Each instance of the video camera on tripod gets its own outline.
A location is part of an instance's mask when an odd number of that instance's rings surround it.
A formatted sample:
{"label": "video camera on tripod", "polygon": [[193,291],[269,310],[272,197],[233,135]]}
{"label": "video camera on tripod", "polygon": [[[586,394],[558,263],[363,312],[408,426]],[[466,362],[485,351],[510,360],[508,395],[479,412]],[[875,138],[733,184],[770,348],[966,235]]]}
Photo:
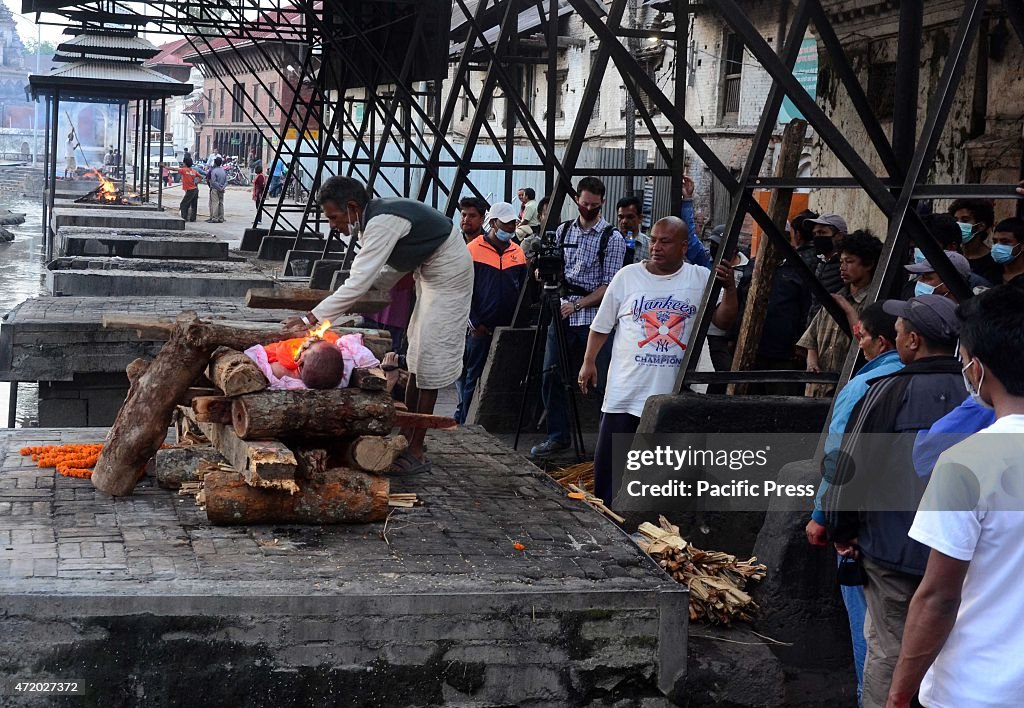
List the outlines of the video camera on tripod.
{"label": "video camera on tripod", "polygon": [[564,281],[565,260],[564,253],[565,249],[577,248],[577,244],[567,244],[559,242],[555,231],[546,231],[533,247],[534,265],[538,273],[538,277],[545,287],[559,287]]}

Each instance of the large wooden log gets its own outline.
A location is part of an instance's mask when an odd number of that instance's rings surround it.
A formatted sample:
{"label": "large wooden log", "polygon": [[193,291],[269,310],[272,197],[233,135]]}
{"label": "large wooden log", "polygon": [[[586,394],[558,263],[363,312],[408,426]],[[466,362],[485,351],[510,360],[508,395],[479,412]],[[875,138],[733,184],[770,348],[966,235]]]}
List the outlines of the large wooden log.
{"label": "large wooden log", "polygon": [[[153,457],[165,439],[174,409],[183,394],[203,372],[210,360],[210,355],[218,346],[225,345],[235,349],[245,349],[255,344],[266,344],[290,336],[280,327],[255,329],[244,322],[245,327],[235,328],[222,322],[205,322],[189,310],[167,326],[167,342],[147,369],[137,380],[108,433],[92,475],[92,485],[100,491],[117,496],[131,494],[140,472]],[[135,318],[136,324],[141,321],[153,322],[156,318]]]}
{"label": "large wooden log", "polygon": [[360,436],[349,443],[343,454],[343,458],[347,465],[359,469],[370,472],[384,472],[392,466],[395,460],[408,446],[408,442],[404,436],[399,435],[392,437],[370,436]]}
{"label": "large wooden log", "polygon": [[269,385],[269,381],[256,364],[247,356],[241,352],[226,348],[220,348],[212,355],[206,376],[227,396],[235,396],[265,390]]}
{"label": "large wooden log", "polygon": [[[311,310],[334,292],[330,290],[276,287],[277,288],[251,288],[246,295],[246,306],[250,308],[279,309],[306,311]],[[362,314],[378,312],[391,303],[390,292],[372,289],[356,301],[350,309],[351,314]]]}
{"label": "large wooden log", "polygon": [[290,437],[310,438],[367,435],[386,435],[392,428],[395,411],[391,398],[383,392],[369,392],[349,388],[329,390],[267,391],[244,395],[233,400],[232,411],[234,430],[244,440]]}
{"label": "large wooden log", "polygon": [[387,479],[344,468],[335,468],[318,475],[314,480],[304,481],[296,494],[287,494],[250,487],[237,473],[212,471],[206,474],[204,480],[206,511],[211,523],[219,525],[240,525],[282,523],[313,524],[364,523],[384,520],[388,514],[389,483]]}
{"label": "large wooden log", "polygon": [[395,414],[394,422],[395,426],[404,428],[415,429],[445,429],[457,427],[458,423],[453,418],[430,414],[416,413],[405,410],[398,410]]}
{"label": "large wooden log", "polygon": [[210,445],[191,445],[186,447],[168,448],[162,449],[157,452],[155,458],[155,468],[157,483],[161,488],[175,490],[181,487],[182,482],[200,482],[202,478],[198,473],[203,463],[227,464],[227,461],[221,453]]}

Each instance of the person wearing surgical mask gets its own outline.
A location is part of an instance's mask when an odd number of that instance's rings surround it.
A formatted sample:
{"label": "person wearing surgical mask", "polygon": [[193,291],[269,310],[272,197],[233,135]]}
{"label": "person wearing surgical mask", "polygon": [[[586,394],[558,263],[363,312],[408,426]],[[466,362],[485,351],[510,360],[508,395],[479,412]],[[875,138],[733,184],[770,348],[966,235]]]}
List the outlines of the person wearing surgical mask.
{"label": "person wearing surgical mask", "polygon": [[[957,298],[953,295],[950,289],[927,259],[904,266],[905,270],[917,279],[913,282],[913,297],[933,294],[942,296],[958,302]],[[971,279],[970,265],[964,256],[954,251],[947,251],[944,253],[965,283],[969,284]]]}
{"label": "person wearing surgical mask", "polygon": [[1024,285],[1024,260],[1021,256],[1024,251],[1024,219],[1015,217],[1006,219],[997,224],[993,234],[991,255],[994,261],[1002,267],[1002,282],[1007,284]]}
{"label": "person wearing surgical mask", "polygon": [[993,258],[988,241],[990,230],[995,222],[993,201],[981,199],[965,198],[954,200],[948,209],[948,213],[955,218],[961,230],[962,253],[967,257],[973,271],[991,283],[1002,283],[1002,268]]}
{"label": "person wearing surgical mask", "polygon": [[519,222],[517,210],[509,202],[498,202],[492,206],[486,216],[484,232],[469,243],[467,248],[473,260],[474,282],[470,312],[466,327],[466,340],[462,372],[456,383],[458,405],[454,417],[460,423],[466,422],[477,383],[487,361],[495,328],[508,326],[512,324],[520,290],[527,276],[527,263],[523,251],[513,238]]}

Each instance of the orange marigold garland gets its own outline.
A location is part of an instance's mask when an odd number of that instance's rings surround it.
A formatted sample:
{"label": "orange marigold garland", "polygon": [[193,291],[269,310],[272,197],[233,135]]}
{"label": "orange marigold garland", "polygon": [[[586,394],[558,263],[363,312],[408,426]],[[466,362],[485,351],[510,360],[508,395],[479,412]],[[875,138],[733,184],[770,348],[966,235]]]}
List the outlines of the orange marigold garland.
{"label": "orange marigold garland", "polygon": [[92,468],[96,463],[103,448],[103,444],[67,444],[65,445],[37,446],[21,448],[20,453],[24,456],[30,456],[39,468],[54,467],[60,475],[81,478],[91,478]]}
{"label": "orange marigold garland", "polygon": [[[104,444],[66,444],[64,445],[38,446],[22,447],[19,452],[23,456],[31,455],[31,459],[36,462],[39,468],[54,467],[58,473],[64,476],[87,479],[91,478],[93,468],[97,462]],[[145,474],[145,465],[139,470],[139,478]],[[167,448],[166,444],[160,448]]]}

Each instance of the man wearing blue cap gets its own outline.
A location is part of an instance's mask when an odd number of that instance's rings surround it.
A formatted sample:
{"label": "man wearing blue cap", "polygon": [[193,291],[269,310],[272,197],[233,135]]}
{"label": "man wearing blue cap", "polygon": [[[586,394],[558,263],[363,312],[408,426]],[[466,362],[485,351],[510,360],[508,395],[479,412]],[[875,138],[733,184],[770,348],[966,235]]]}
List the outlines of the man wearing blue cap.
{"label": "man wearing blue cap", "polygon": [[907,536],[926,483],[915,473],[912,458],[915,435],[959,405],[966,395],[955,351],[959,328],[954,301],[931,293],[905,301],[885,300],[882,310],[896,317],[896,347],[905,368],[875,381],[850,415],[835,476],[824,500],[829,535],[841,555],[861,558],[867,578],[865,592],[868,608],[865,631],[868,646],[863,679],[863,705],[867,708],[885,707],[889,686],[899,652],[909,603],[924,573],[929,549]]}

